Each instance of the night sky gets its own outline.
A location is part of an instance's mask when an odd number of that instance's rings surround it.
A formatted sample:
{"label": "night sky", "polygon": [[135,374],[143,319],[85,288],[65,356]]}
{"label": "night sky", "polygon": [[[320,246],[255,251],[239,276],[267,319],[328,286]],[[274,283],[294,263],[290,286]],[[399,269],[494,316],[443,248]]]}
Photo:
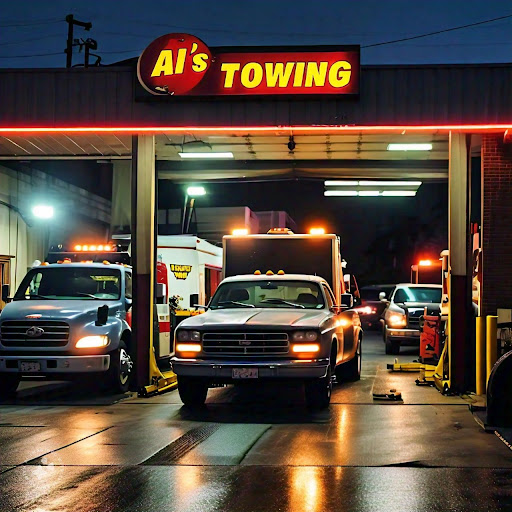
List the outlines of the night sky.
{"label": "night sky", "polygon": [[[137,56],[153,40],[164,33],[185,32],[198,36],[210,47],[225,45],[287,45],[358,44],[362,46],[361,54],[362,64],[398,64],[510,62],[512,46],[512,18],[414,40],[368,48],[364,46],[451,28],[512,14],[512,3],[504,0],[432,0],[428,2],[405,0],[377,0],[305,2],[294,0],[243,2],[239,0],[143,2],[134,0],[114,1],[26,0],[22,2],[2,2],[0,22],[0,68],[19,67],[64,67],[67,26],[63,17],[73,13],[76,19],[94,24],[90,33],[76,27],[75,37],[96,38],[103,64],[110,64]],[[304,231],[312,224],[322,224],[341,235],[343,252],[353,270],[364,282],[404,280],[408,276],[410,264],[420,257],[434,257],[447,245],[447,183],[423,184],[415,198],[323,198],[323,181],[286,181],[266,183],[208,184],[209,193],[198,206],[248,206],[254,210],[286,210]],[[166,182],[160,186],[161,208],[180,207],[183,201],[182,188]],[[78,64],[82,57],[76,54],[73,63]],[[88,176],[77,171],[76,176]]]}
{"label": "night sky", "polygon": [[[491,19],[512,13],[512,2],[503,0],[432,0],[428,1],[390,0],[329,1],[263,0],[248,2],[239,0],[142,2],[138,0],[93,0],[83,1],[53,0],[49,3],[38,0],[25,0],[21,2],[2,2],[0,21],[0,67],[64,67],[65,61],[64,50],[68,25],[63,21],[66,14],[74,14],[76,18],[94,24],[90,33],[76,28],[75,37],[90,37],[98,41],[98,53],[106,64],[137,56],[153,40],[166,33],[183,31],[198,36],[209,46],[230,45],[280,45],[359,44],[363,46],[417,35]],[[401,43],[362,49],[362,64],[509,62],[512,48],[512,18],[500,21]],[[14,56],[38,55],[26,58]]]}

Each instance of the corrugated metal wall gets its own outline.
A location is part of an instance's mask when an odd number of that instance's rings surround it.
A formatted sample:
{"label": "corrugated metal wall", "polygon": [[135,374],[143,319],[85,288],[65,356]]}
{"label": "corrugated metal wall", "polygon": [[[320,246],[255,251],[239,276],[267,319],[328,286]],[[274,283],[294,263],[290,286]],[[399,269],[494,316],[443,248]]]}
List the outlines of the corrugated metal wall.
{"label": "corrugated metal wall", "polygon": [[117,68],[113,67],[65,70],[31,69],[0,70],[0,126],[144,125],[185,126],[303,125],[352,125],[481,123],[508,123],[512,121],[512,65],[476,65],[471,66],[384,66],[366,67],[362,69],[360,96],[356,99],[330,96],[309,99],[257,98],[239,98],[189,99],[181,97],[159,98],[148,98],[136,80],[135,70],[130,67]]}

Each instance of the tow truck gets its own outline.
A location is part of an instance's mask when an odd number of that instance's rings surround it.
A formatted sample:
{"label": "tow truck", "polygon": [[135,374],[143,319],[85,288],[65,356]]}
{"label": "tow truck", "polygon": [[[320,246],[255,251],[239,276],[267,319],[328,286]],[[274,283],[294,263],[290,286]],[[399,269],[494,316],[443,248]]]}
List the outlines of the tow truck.
{"label": "tow truck", "polygon": [[178,375],[178,389],[182,400],[186,405],[195,406],[203,404],[209,387],[221,384],[267,380],[293,379],[304,381],[307,404],[312,408],[321,409],[329,406],[333,376],[340,380],[356,380],[360,378],[362,331],[359,316],[353,309],[353,296],[345,291],[339,238],[332,234],[296,234],[281,228],[272,230],[267,235],[232,235],[224,237],[224,278],[204,314],[183,321],[175,331],[175,356],[171,358],[173,371]]}
{"label": "tow truck", "polygon": [[132,303],[131,286],[132,280],[131,267],[107,262],[101,263],[74,263],[64,259],[61,263],[52,264],[44,263],[31,269],[21,283],[12,300],[7,297],[7,289],[3,290],[3,300],[8,302],[0,315],[0,394],[5,396],[15,392],[22,377],[38,375],[57,380],[73,380],[89,375],[100,381],[109,392],[123,393],[128,390],[133,363],[130,356],[131,336],[131,307]]}

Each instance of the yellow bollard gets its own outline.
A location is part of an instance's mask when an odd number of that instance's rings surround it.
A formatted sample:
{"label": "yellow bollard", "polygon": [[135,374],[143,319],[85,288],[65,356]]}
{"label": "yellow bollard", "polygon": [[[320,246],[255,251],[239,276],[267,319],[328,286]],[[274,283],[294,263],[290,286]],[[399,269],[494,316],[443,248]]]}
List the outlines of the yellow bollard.
{"label": "yellow bollard", "polygon": [[489,315],[486,319],[486,382],[487,384],[493,367],[497,359],[497,321],[498,317]]}
{"label": "yellow bollard", "polygon": [[477,317],[476,320],[476,395],[484,395],[486,391],[486,334],[485,317]]}

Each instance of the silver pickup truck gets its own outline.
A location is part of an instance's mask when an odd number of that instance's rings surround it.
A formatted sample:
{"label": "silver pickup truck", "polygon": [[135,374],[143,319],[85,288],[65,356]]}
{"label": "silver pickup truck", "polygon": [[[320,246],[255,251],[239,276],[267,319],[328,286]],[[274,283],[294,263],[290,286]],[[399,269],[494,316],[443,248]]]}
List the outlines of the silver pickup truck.
{"label": "silver pickup truck", "polygon": [[291,275],[243,275],[227,278],[220,284],[205,313],[185,320],[180,323],[175,333],[175,355],[172,359],[173,371],[178,375],[178,388],[182,401],[187,405],[196,406],[204,403],[209,385],[246,381],[255,383],[262,380],[279,379],[296,379],[304,382],[307,403],[311,408],[322,409],[329,405],[334,374],[338,379],[355,380],[360,378],[362,332],[358,313],[350,309],[351,304],[339,305],[334,303],[334,295],[326,281],[320,277],[295,274]]}
{"label": "silver pickup truck", "polygon": [[107,263],[70,263],[65,261],[59,264],[44,264],[29,271],[13,297],[0,313],[0,394],[4,396],[15,392],[22,377],[35,375],[47,377],[53,380],[74,379],[89,376],[102,382],[107,390],[113,392],[127,392],[133,363],[129,355],[131,336],[131,268]]}

